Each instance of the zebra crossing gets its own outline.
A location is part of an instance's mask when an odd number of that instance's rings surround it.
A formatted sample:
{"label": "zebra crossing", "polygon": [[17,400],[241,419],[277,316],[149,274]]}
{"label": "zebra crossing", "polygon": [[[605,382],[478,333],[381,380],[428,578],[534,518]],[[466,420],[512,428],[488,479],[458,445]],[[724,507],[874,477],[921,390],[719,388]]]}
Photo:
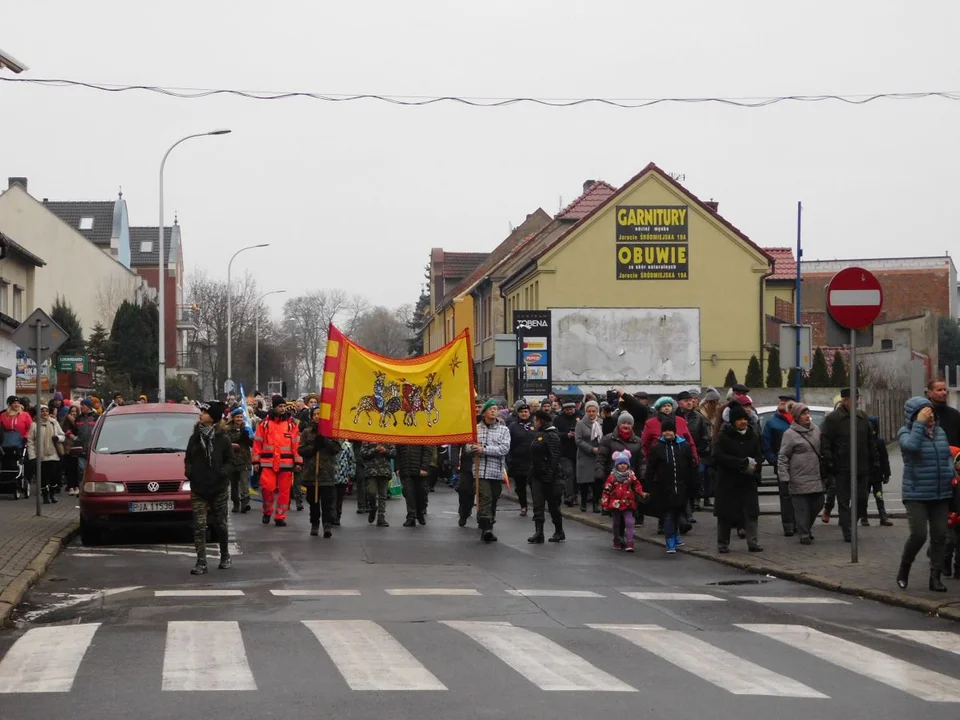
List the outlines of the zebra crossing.
{"label": "zebra crossing", "polygon": [[[302,667],[314,667],[325,655],[340,676],[325,674],[323,679],[352,692],[457,692],[456,678],[434,652],[439,645],[447,652],[463,650],[462,643],[493,658],[504,670],[501,682],[521,682],[545,692],[632,693],[649,690],[668,668],[692,687],[698,683],[714,686],[731,695],[826,700],[823,684],[838,687],[832,680],[800,670],[804,677],[791,677],[768,666],[770,650],[812,656],[844,673],[865,678],[925,702],[960,703],[960,677],[953,677],[848,639],[799,624],[734,624],[718,637],[716,632],[676,630],[653,624],[594,624],[552,632],[501,621],[453,620],[430,622],[429,638],[408,634],[404,644],[383,623],[360,620],[303,620],[304,646],[317,656]],[[157,644],[163,635],[162,666],[151,656],[160,646],[149,641],[127,671],[137,675],[146,692],[206,692],[271,690],[270,680],[259,685],[254,673],[262,643],[243,637],[252,627],[236,621],[177,621],[155,627]],[[0,658],[0,694],[76,693],[78,672],[86,666],[82,681],[91,683],[98,674],[88,669],[111,661],[97,652],[125,631],[125,626],[88,623],[32,628],[19,636]],[[873,641],[924,650],[927,664],[942,663],[960,652],[960,634],[938,630],[878,629]],[[841,684],[856,693],[864,689],[851,679]],[[597,645],[616,651],[597,653]]]}

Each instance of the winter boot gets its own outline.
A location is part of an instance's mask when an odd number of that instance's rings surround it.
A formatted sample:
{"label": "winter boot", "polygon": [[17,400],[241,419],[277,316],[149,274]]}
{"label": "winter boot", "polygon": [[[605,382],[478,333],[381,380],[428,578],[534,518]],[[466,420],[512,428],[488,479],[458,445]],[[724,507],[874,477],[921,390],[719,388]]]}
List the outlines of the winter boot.
{"label": "winter boot", "polygon": [[385,520],[385,515],[381,514],[377,516],[377,524],[376,522],[377,527],[382,527],[384,528],[389,527],[389,523]]}
{"label": "winter boot", "polygon": [[879,494],[875,496],[881,526],[893,526],[893,522],[888,518],[885,508],[885,503],[881,495]]}
{"label": "winter boot", "polygon": [[416,526],[416,522],[414,518],[408,517],[403,524],[403,527],[411,527],[411,528]]}
{"label": "winter boot", "polygon": [[319,523],[313,523],[312,525],[311,523],[310,535],[313,536],[318,536],[319,534],[319,530],[320,526]]}
{"label": "winter boot", "polygon": [[544,531],[544,521],[535,521],[535,533],[527,539],[527,542],[531,544],[542,544],[545,542]]}
{"label": "winter boot", "polygon": [[268,525],[270,523],[271,517],[269,514],[264,513],[262,516],[262,522],[264,525]]}
{"label": "winter boot", "polygon": [[329,527],[325,527],[323,533],[323,535],[324,539],[328,539],[332,537],[333,533]]}
{"label": "winter boot", "polygon": [[251,506],[248,502],[247,504],[244,504],[241,508],[241,514],[245,514],[251,511]]}
{"label": "winter boot", "polygon": [[207,574],[208,570],[207,562],[205,557],[198,557],[195,566],[191,569],[190,573],[193,575],[200,575]]}
{"label": "winter boot", "polygon": [[634,551],[634,543],[632,542],[627,542],[626,544],[625,551],[629,553],[633,553]]}
{"label": "winter boot", "polygon": [[232,567],[232,561],[231,556],[227,553],[222,553],[219,561],[218,568],[222,570],[229,569]]}
{"label": "winter boot", "polygon": [[592,509],[593,513],[600,513],[601,511],[600,504],[598,500],[594,500],[592,505]]}
{"label": "winter boot", "polygon": [[483,542],[488,543],[497,542],[497,538],[491,530],[485,530],[482,534],[481,538]]}
{"label": "winter boot", "polygon": [[240,511],[240,504],[239,500],[235,500],[233,501],[232,502],[232,513],[239,513]]}
{"label": "winter boot", "polygon": [[901,589],[907,589],[908,585],[909,575],[911,567],[910,563],[905,563],[901,562],[896,579],[897,586]]}
{"label": "winter boot", "polygon": [[376,505],[371,505],[368,510],[368,523],[372,523],[376,520],[377,514],[377,509]]}
{"label": "winter boot", "polygon": [[553,543],[560,543],[565,541],[565,534],[562,528],[558,528],[560,529],[555,529],[555,533],[548,539],[548,542]]}
{"label": "winter boot", "polygon": [[417,514],[416,519],[419,525],[424,526],[426,525],[426,521],[425,514],[420,513],[422,514]]}
{"label": "winter boot", "polygon": [[666,538],[666,552],[669,554],[676,554],[676,541],[675,536],[670,536]]}
{"label": "winter boot", "polygon": [[937,569],[930,569],[929,590],[937,592],[946,592],[947,590],[946,586],[941,581],[941,570]]}
{"label": "winter boot", "polygon": [[870,525],[869,519],[867,517],[863,517],[860,519],[860,523],[862,527],[869,527]]}
{"label": "winter boot", "polygon": [[50,496],[48,490],[45,488],[41,490],[43,504],[50,504]]}
{"label": "winter boot", "polygon": [[619,551],[625,548],[625,540],[624,542],[620,536],[614,535],[613,540],[613,549]]}
{"label": "winter boot", "polygon": [[287,524],[286,520],[282,518],[276,518],[274,521],[275,526],[278,527],[285,527]]}
{"label": "winter boot", "polygon": [[302,499],[297,499],[296,502],[296,510],[299,511],[303,511],[304,509],[304,504]]}

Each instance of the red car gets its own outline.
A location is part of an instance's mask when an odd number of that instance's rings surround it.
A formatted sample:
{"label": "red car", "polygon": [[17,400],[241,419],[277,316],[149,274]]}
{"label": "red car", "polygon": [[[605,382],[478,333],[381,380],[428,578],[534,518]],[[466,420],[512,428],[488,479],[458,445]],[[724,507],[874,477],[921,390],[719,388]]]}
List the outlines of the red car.
{"label": "red car", "polygon": [[80,484],[80,535],[84,545],[96,545],[108,528],[158,525],[189,527],[191,522],[190,486],[184,475],[184,455],[187,443],[198,420],[199,411],[195,406],[179,404],[137,404],[112,408],[101,417],[94,432],[86,468]]}

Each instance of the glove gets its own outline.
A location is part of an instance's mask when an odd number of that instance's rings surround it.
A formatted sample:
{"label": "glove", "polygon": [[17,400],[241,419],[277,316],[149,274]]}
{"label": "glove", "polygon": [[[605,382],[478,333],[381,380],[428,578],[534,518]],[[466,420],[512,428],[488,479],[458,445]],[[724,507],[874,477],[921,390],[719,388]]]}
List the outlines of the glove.
{"label": "glove", "polygon": [[748,464],[747,468],[749,472],[753,472],[757,466],[757,462],[753,457],[748,457],[747,460]]}
{"label": "glove", "polygon": [[889,483],[890,479],[890,476],[884,476],[882,479],[882,484],[886,484]]}

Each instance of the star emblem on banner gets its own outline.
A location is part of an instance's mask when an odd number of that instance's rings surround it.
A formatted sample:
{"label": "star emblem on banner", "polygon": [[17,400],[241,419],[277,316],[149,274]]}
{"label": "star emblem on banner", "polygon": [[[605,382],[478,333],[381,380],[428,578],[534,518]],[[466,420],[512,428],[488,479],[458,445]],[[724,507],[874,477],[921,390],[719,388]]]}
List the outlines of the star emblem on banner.
{"label": "star emblem on banner", "polygon": [[461,365],[461,361],[458,355],[459,354],[455,354],[449,363],[449,367],[451,371],[451,375],[454,376],[457,369],[459,369]]}

